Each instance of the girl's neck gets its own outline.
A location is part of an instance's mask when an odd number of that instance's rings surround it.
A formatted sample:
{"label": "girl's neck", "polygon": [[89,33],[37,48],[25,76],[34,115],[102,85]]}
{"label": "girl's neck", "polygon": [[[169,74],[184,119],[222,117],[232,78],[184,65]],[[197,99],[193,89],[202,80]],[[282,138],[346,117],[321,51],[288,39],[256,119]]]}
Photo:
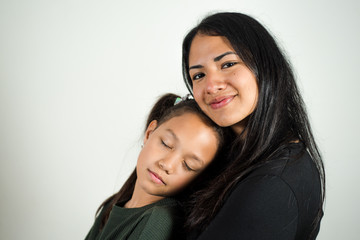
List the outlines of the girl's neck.
{"label": "girl's neck", "polygon": [[135,186],[131,199],[124,204],[124,207],[127,208],[137,208],[145,206],[156,202],[162,199],[164,199],[164,197],[151,195],[147,193],[138,185],[138,181],[136,181]]}

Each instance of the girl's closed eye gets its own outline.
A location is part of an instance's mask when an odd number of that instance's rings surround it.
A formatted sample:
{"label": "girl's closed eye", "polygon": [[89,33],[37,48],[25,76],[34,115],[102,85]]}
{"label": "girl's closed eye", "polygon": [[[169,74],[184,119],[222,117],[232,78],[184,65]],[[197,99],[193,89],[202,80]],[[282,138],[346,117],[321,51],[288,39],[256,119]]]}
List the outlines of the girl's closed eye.
{"label": "girl's closed eye", "polygon": [[187,161],[183,161],[183,165],[185,170],[188,171],[196,171],[190,167],[186,162]]}
{"label": "girl's closed eye", "polygon": [[161,144],[165,147],[169,149],[171,149],[173,148],[162,139],[159,140],[161,140]]}

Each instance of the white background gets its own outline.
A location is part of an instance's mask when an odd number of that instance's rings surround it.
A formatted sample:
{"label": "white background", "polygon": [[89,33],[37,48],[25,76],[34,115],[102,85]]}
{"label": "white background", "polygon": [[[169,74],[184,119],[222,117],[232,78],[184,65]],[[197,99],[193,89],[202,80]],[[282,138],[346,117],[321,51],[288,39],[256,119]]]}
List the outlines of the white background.
{"label": "white background", "polygon": [[307,105],[315,134],[323,154],[327,176],[327,198],[325,206],[325,214],[318,239],[359,239],[359,159],[357,151],[360,118],[359,113],[360,2],[355,0],[290,1],[286,0],[220,0],[185,1],[153,0],[122,1],[66,0],[59,1],[39,0],[0,0],[0,239],[83,239],[93,222],[95,211],[101,202],[118,189],[134,167],[146,116],[156,97],[165,92],[186,93],[181,74],[181,45],[184,34],[208,13],[221,10],[244,12],[253,16],[268,27],[285,50],[293,64]]}

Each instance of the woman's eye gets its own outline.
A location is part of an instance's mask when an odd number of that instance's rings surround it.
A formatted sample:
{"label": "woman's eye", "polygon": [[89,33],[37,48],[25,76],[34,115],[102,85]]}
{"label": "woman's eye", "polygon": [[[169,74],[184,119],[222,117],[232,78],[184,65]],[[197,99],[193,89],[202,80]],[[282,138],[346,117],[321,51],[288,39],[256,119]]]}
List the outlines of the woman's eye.
{"label": "woman's eye", "polygon": [[236,64],[236,62],[226,62],[228,63],[224,63],[222,66],[223,70],[225,68],[233,67],[232,66]]}
{"label": "woman's eye", "polygon": [[193,171],[195,170],[190,167],[189,166],[186,162],[185,160],[183,163],[185,170],[189,171]]}
{"label": "woman's eye", "polygon": [[202,73],[198,73],[194,75],[193,75],[192,79],[193,81],[198,80],[204,77],[206,75]]}

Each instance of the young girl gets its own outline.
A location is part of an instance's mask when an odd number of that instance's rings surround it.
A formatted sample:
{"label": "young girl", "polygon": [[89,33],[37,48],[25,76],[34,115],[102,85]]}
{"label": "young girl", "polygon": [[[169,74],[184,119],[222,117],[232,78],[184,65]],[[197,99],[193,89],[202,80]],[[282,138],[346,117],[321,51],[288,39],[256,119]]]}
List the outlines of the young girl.
{"label": "young girl", "polygon": [[168,197],[176,197],[185,192],[186,186],[201,174],[214,158],[223,141],[223,130],[216,126],[199,108],[193,99],[185,99],[179,102],[179,97],[170,93],[160,98],[151,111],[147,120],[142,149],[139,155],[136,168],[119,192],[104,201],[97,211],[98,215],[93,225],[85,240],[100,239],[182,239],[181,230],[182,224],[181,212],[175,199]]}

